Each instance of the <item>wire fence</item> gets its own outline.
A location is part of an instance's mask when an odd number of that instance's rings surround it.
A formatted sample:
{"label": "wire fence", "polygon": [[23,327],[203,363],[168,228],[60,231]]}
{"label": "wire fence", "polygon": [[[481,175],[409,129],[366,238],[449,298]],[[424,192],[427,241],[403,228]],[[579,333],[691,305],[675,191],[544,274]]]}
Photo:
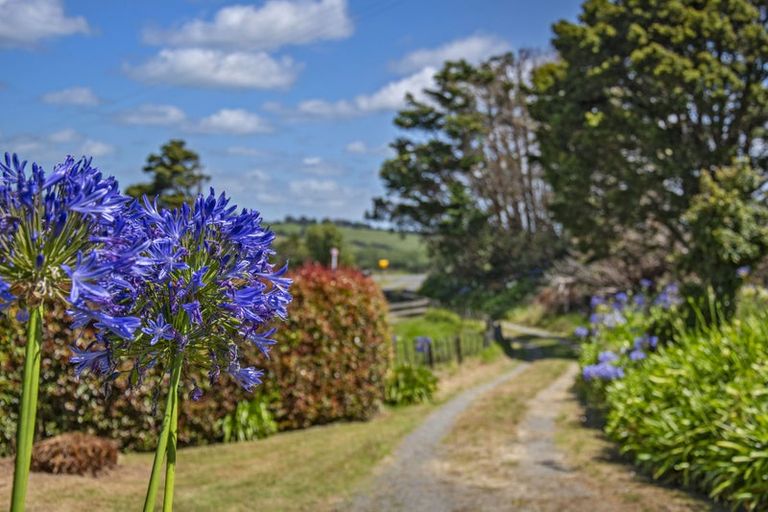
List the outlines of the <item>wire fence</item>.
{"label": "wire fence", "polygon": [[475,356],[490,345],[491,341],[487,334],[470,332],[458,334],[448,338],[437,338],[417,337],[413,339],[393,337],[393,346],[396,364],[404,364],[433,367],[454,362],[461,364],[465,358]]}

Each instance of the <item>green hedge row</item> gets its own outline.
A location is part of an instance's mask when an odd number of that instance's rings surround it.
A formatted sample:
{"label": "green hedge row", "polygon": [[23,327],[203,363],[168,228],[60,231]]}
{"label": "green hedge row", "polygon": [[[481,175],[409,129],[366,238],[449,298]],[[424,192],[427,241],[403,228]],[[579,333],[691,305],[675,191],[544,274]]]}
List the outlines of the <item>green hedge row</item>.
{"label": "green hedge row", "polygon": [[764,304],[760,307],[741,308],[743,312],[730,322],[714,327],[692,329],[679,327],[675,335],[655,350],[648,350],[645,359],[631,360],[628,356],[636,337],[647,334],[657,322],[653,311],[623,310],[621,322],[610,327],[599,325],[583,348],[581,363],[588,370],[606,350],[618,355],[611,363],[623,367],[623,377],[604,380],[599,378],[581,379],[579,384],[585,391],[590,404],[604,415],[606,432],[642,469],[655,478],[703,492],[738,509],[768,511],[768,315]]}

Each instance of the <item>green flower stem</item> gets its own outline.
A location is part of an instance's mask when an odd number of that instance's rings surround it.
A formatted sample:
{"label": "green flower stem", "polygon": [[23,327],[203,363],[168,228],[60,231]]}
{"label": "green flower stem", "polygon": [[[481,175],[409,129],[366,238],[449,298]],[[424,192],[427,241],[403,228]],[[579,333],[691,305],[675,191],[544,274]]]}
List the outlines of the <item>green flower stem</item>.
{"label": "green flower stem", "polygon": [[41,357],[43,305],[41,305],[31,310],[27,326],[27,341],[25,355],[25,360],[19,418],[17,429],[16,455],[12,493],[11,512],[23,512],[25,508],[25,501],[30,469],[32,450],[34,439]]}
{"label": "green flower stem", "polygon": [[169,399],[172,399],[173,403],[169,433],[167,450],[166,471],[163,505],[163,512],[172,512],[173,508],[174,487],[175,479],[176,455],[179,398],[178,393],[178,379],[175,387],[171,388]]}
{"label": "green flower stem", "polygon": [[[174,450],[173,455],[175,468],[175,428],[177,413],[175,409],[178,398],[178,387],[180,378],[183,355],[179,351],[175,356],[172,367],[170,387],[163,419],[162,428],[158,441],[143,510],[146,512],[153,512],[158,488],[163,460],[166,454],[168,442],[172,426],[173,424],[174,438]],[[168,486],[166,483],[166,493]],[[166,496],[163,503],[167,500]]]}

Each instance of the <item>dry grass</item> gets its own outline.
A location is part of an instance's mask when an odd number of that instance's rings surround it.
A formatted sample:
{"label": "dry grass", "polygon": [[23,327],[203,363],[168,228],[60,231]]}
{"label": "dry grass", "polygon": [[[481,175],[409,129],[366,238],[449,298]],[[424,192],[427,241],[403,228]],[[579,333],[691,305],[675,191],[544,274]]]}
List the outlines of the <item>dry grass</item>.
{"label": "dry grass", "polygon": [[600,430],[584,426],[585,411],[574,397],[564,404],[557,421],[557,434],[555,439],[557,446],[565,455],[570,465],[577,471],[587,476],[590,487],[606,500],[614,501],[620,509],[630,512],[647,512],[666,511],[671,512],[694,511],[715,511],[724,510],[702,497],[693,495],[681,490],[665,486],[642,475],[637,474],[633,466],[620,458],[616,450],[616,446],[605,438]]}
{"label": "dry grass", "polygon": [[[331,510],[362,484],[375,465],[388,455],[401,438],[421,422],[438,404],[428,404],[387,410],[369,422],[342,423],[279,434],[260,441],[184,449],[179,451],[175,504],[178,511],[243,511],[247,510],[314,511]],[[121,457],[117,468],[100,477],[60,475],[33,473],[29,488],[28,511],[116,511],[140,509],[151,464],[152,454],[128,454]],[[492,378],[509,369],[512,364],[507,360],[490,364],[469,363],[444,378],[437,403],[466,388]],[[13,464],[7,459],[0,461],[0,503],[8,503]]]}
{"label": "dry grass", "polygon": [[496,470],[484,466],[495,465],[498,461],[497,453],[500,447],[514,439],[516,426],[526,411],[526,404],[563,372],[567,364],[565,360],[552,359],[535,362],[515,378],[498,387],[480,399],[468,410],[464,412],[444,442],[446,450],[444,460],[448,465],[460,469],[460,473],[492,474]]}

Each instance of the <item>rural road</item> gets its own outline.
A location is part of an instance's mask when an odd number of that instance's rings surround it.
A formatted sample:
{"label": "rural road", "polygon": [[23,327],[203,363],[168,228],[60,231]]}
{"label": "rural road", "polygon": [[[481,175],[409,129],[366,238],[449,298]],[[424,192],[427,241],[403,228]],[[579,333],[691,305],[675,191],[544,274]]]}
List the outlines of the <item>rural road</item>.
{"label": "rural road", "polygon": [[479,397],[499,385],[519,375],[529,364],[521,363],[510,371],[484,384],[468,389],[449,401],[427,418],[423,424],[405,438],[393,455],[393,459],[376,478],[370,492],[354,499],[349,509],[355,511],[401,511],[442,512],[456,510],[453,506],[461,498],[455,494],[462,492],[453,484],[442,480],[435,475],[431,467],[438,456],[438,449],[441,441],[450,431],[459,415]]}

